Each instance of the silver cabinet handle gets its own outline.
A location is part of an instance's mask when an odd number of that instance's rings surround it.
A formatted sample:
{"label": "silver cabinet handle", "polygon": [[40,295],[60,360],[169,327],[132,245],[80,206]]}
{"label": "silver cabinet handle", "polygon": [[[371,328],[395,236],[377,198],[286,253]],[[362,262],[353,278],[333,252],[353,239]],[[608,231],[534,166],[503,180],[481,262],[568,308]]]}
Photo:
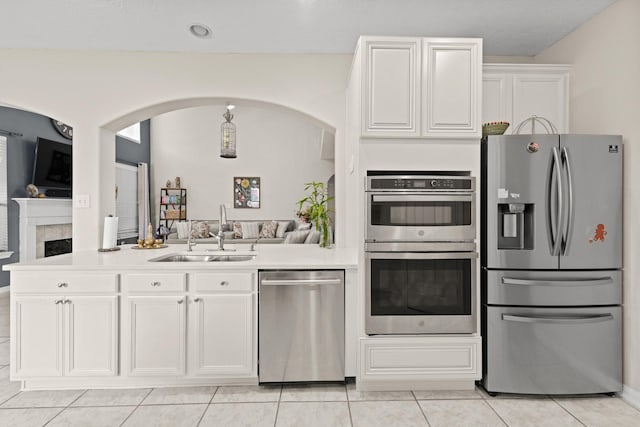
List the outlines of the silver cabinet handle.
{"label": "silver cabinet handle", "polygon": [[62,299],[58,299],[60,300],[56,300],[55,303],[56,304],[60,304],[64,303],[64,300]]}
{"label": "silver cabinet handle", "polygon": [[229,282],[227,281],[221,281],[220,284],[220,286],[228,286],[229,284]]}
{"label": "silver cabinet handle", "polygon": [[274,286],[279,286],[302,285],[337,285],[342,283],[341,279],[313,279],[291,280],[280,280],[266,279],[262,279],[260,283],[261,285]]}
{"label": "silver cabinet handle", "polygon": [[176,302],[179,304],[183,304],[184,300],[185,299],[181,299]]}
{"label": "silver cabinet handle", "polygon": [[66,299],[62,302],[65,304],[70,304],[72,301],[68,299]]}
{"label": "silver cabinet handle", "polygon": [[56,285],[60,288],[64,287],[68,287],[68,284],[65,282],[60,282]]}
{"label": "silver cabinet handle", "polygon": [[538,286],[583,286],[602,285],[613,284],[613,278],[609,277],[605,277],[592,279],[579,279],[557,280],[552,279],[546,280],[533,280],[502,277],[502,283],[506,285]]}
{"label": "silver cabinet handle", "polygon": [[153,281],[155,282],[151,282],[151,286],[154,287],[159,287],[161,284],[161,282],[157,281]]}
{"label": "silver cabinet handle", "polygon": [[502,320],[523,323],[536,323],[559,324],[573,324],[590,323],[606,321],[613,319],[613,314],[607,314],[569,317],[553,316],[523,316],[502,314]]}
{"label": "silver cabinet handle", "polygon": [[199,302],[202,300],[198,297],[197,296],[194,300],[194,302]]}

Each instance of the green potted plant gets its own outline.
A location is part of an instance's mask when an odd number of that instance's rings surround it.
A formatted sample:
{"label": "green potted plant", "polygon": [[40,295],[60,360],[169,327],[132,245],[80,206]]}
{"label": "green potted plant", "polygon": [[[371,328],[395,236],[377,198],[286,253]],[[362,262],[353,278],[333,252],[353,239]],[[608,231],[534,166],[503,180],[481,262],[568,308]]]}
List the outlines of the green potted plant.
{"label": "green potted plant", "polygon": [[331,243],[331,228],[330,219],[328,215],[329,211],[328,204],[334,198],[327,195],[325,183],[313,181],[305,184],[305,191],[310,191],[310,194],[304,197],[297,202],[298,206],[297,216],[304,222],[311,221],[320,233],[320,246],[326,248],[330,247]]}

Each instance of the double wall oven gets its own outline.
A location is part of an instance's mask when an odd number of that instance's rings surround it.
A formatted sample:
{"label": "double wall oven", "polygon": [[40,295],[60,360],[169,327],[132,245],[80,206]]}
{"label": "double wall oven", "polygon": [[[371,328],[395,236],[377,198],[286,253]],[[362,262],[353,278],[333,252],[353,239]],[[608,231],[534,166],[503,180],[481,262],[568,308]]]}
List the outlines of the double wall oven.
{"label": "double wall oven", "polygon": [[365,329],[367,334],[411,334],[472,333],[476,331],[476,264],[475,179],[467,172],[422,172],[368,171],[366,186],[366,222],[365,245],[366,271],[366,308]]}

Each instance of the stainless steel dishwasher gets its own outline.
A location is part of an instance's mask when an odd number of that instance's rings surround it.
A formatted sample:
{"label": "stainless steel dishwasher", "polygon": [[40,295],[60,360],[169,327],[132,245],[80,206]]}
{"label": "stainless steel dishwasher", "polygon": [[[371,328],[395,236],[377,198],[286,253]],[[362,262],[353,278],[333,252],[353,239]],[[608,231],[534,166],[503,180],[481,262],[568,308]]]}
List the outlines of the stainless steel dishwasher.
{"label": "stainless steel dishwasher", "polygon": [[259,379],[260,383],[275,382],[344,381],[344,270],[319,270],[315,271],[297,270],[259,271]]}

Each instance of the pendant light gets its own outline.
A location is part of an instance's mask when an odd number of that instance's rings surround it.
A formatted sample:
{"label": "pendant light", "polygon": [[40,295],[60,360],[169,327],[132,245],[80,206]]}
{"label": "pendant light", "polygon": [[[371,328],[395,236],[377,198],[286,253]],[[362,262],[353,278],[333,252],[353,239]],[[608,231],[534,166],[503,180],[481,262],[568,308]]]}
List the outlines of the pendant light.
{"label": "pendant light", "polygon": [[223,116],[227,120],[221,124],[221,138],[220,157],[227,158],[236,158],[236,126],[231,121],[234,117],[230,111],[236,107],[233,105],[227,105],[227,109]]}

